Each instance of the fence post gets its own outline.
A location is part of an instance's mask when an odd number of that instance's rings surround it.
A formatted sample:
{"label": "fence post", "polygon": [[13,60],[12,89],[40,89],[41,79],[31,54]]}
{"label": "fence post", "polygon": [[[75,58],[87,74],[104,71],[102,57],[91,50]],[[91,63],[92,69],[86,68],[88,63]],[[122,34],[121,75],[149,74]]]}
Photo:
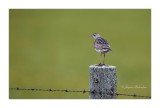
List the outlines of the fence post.
{"label": "fence post", "polygon": [[89,66],[90,70],[90,99],[114,99],[116,98],[117,86],[116,71],[116,67],[114,66],[103,66],[91,65]]}

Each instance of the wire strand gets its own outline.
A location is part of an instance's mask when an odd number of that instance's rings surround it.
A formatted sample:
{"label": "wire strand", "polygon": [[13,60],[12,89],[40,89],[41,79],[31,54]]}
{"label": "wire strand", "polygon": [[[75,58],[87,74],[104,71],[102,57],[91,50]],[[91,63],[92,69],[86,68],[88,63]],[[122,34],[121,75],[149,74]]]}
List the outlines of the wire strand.
{"label": "wire strand", "polygon": [[[8,88],[11,90],[15,90],[20,91],[18,90],[25,91],[41,91],[56,92],[63,92],[67,93],[72,92],[77,92],[85,94],[86,93],[98,93],[98,92],[86,90],[85,89],[83,90],[75,90],[61,89],[54,89],[48,88],[50,89],[40,88],[22,88],[16,87],[18,88]],[[117,96],[130,96],[134,97],[149,98],[150,100],[151,96],[145,96],[134,94],[128,94],[120,93],[116,93]],[[112,94],[106,94],[109,95],[114,95]]]}

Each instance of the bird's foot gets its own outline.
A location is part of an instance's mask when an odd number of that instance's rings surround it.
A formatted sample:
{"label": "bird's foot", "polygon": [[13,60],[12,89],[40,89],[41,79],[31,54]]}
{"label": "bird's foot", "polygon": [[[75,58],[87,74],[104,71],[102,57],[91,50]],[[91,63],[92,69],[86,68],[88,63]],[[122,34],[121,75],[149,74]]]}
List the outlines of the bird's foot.
{"label": "bird's foot", "polygon": [[105,64],[100,63],[96,66],[104,66]]}

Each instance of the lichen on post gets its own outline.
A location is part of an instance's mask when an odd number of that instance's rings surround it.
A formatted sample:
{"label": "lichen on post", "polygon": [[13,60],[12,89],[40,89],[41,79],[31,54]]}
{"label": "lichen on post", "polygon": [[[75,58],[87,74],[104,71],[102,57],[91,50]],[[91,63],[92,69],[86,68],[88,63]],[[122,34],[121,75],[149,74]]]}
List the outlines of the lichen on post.
{"label": "lichen on post", "polygon": [[116,98],[117,86],[116,67],[114,66],[106,65],[108,66],[104,65],[105,66],[90,65],[90,93],[90,99],[114,99]]}

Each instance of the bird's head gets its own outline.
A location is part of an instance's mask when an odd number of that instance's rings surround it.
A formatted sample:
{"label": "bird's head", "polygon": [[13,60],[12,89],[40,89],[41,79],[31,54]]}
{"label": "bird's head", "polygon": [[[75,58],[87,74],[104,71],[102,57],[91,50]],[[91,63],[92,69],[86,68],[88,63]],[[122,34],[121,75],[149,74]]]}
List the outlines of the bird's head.
{"label": "bird's head", "polygon": [[95,40],[98,36],[99,37],[101,36],[97,33],[95,33],[92,35]]}

